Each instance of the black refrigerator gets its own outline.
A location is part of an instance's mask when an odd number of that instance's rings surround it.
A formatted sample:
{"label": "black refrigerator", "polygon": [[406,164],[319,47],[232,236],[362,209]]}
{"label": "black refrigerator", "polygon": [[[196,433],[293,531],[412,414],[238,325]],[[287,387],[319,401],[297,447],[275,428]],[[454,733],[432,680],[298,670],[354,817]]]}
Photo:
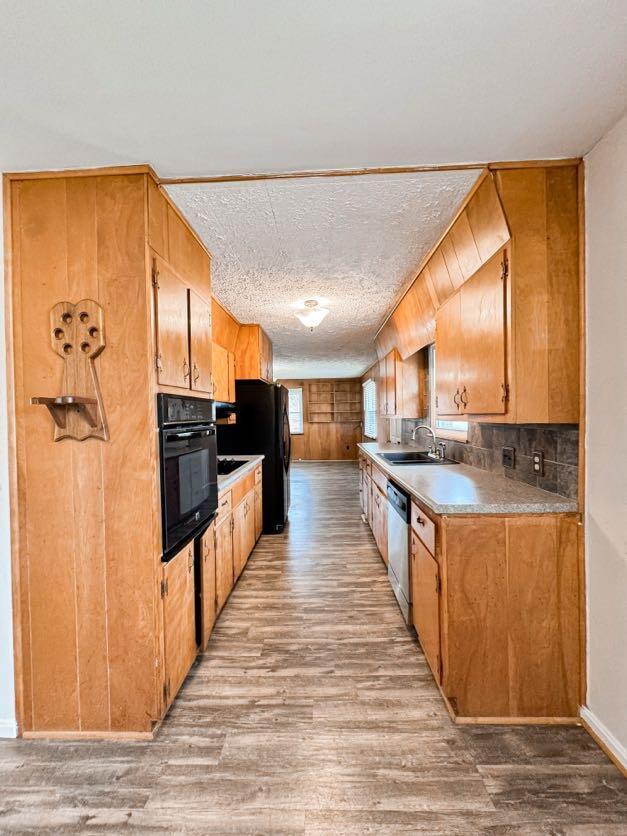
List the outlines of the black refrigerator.
{"label": "black refrigerator", "polygon": [[232,424],[217,424],[217,439],[218,455],[246,454],[261,454],[265,456],[262,467],[263,519],[263,534],[274,534],[282,532],[287,519],[290,500],[290,464],[291,444],[288,408],[288,391],[284,386],[251,380],[236,380],[235,407],[236,422]]}

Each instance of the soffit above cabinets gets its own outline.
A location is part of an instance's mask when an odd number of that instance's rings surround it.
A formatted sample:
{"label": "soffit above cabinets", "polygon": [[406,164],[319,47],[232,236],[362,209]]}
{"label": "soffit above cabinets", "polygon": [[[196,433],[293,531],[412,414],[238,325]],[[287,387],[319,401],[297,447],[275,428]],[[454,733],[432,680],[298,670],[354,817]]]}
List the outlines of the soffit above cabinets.
{"label": "soffit above cabinets", "polygon": [[[211,252],[213,293],[241,322],[259,322],[273,341],[275,374],[277,378],[354,376],[361,374],[374,359],[373,337],[385,316],[416,273],[426,254],[445,230],[479,175],[478,169],[407,174],[263,181],[243,183],[171,185],[166,189]],[[312,333],[293,314],[298,304],[311,297],[322,298],[331,313]]]}

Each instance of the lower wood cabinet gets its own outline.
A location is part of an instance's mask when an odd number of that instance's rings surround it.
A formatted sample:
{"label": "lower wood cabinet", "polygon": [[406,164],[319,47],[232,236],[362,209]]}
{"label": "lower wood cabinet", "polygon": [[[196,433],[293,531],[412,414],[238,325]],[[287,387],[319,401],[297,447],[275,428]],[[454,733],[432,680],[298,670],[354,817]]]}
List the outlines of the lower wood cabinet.
{"label": "lower wood cabinet", "polygon": [[441,679],[440,658],[440,580],[438,563],[413,530],[411,534],[411,582],[413,623],[418,635],[425,656],[438,684]]}
{"label": "lower wood cabinet", "polygon": [[254,493],[254,489],[248,492],[244,498],[233,511],[233,563],[235,580],[239,577],[244,568],[255,543]]}
{"label": "lower wood cabinet", "polygon": [[234,585],[233,538],[233,516],[230,511],[218,517],[216,524],[215,534],[216,544],[215,548],[216,574],[216,610],[218,614],[224,605]]}
{"label": "lower wood cabinet", "polygon": [[211,634],[217,615],[216,586],[216,532],[215,523],[212,523],[201,538],[200,547],[201,573],[202,629],[202,638],[201,647],[205,648]]}
{"label": "lower wood cabinet", "polygon": [[162,586],[165,662],[164,694],[166,708],[172,702],[182,684],[197,654],[195,622],[194,569],[194,548],[192,542],[174,556],[163,568]]}
{"label": "lower wood cabinet", "polygon": [[255,485],[254,492],[254,520],[255,542],[259,539],[263,531],[263,511],[262,488],[261,482]]}
{"label": "lower wood cabinet", "polygon": [[371,493],[372,499],[372,515],[373,521],[372,525],[373,535],[379,551],[384,562],[387,566],[388,559],[387,536],[387,497],[373,480]]}

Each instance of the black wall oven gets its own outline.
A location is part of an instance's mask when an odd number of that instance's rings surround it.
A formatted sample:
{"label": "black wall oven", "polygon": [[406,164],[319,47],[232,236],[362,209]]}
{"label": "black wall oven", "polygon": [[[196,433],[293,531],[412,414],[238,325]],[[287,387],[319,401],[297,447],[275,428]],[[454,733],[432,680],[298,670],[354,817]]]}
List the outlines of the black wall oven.
{"label": "black wall oven", "polygon": [[158,401],[163,547],[163,561],[168,560],[190,540],[205,529],[217,511],[217,448],[213,401],[159,394]]}

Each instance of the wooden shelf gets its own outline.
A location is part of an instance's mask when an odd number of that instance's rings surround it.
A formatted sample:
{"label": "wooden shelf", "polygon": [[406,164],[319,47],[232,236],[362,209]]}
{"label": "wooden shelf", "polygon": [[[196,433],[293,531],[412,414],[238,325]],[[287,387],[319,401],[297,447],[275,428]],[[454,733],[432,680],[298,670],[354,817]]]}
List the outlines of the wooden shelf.
{"label": "wooden shelf", "polygon": [[307,421],[311,423],[360,423],[362,419],[361,412],[361,387],[359,381],[330,381],[326,383],[312,383],[308,385],[307,412]]}

